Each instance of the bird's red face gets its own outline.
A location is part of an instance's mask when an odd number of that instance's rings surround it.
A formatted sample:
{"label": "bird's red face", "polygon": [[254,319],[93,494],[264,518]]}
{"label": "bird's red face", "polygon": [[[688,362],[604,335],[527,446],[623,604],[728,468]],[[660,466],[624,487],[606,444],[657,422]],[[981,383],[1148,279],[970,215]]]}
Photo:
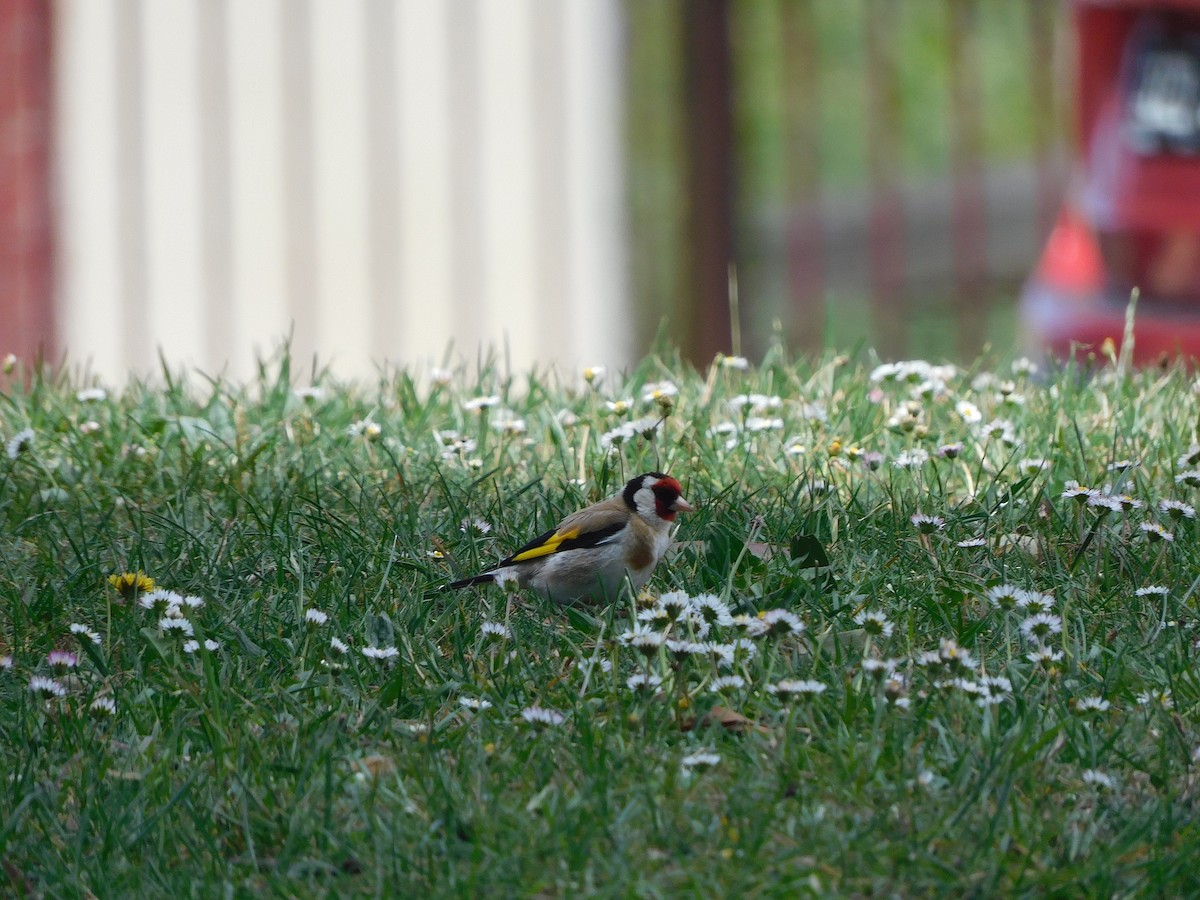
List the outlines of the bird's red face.
{"label": "bird's red face", "polygon": [[669,522],[674,521],[677,513],[682,512],[694,511],[694,507],[682,497],[682,488],[678,481],[668,476],[661,476],[650,486],[655,498],[656,514],[663,520]]}

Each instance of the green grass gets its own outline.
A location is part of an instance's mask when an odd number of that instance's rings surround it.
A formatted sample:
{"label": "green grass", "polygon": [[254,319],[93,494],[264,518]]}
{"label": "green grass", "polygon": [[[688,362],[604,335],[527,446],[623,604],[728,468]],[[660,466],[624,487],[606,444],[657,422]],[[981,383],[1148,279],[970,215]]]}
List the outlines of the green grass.
{"label": "green grass", "polygon": [[[1007,362],[980,363],[919,398],[908,375],[871,382],[871,360],[794,361],[772,353],[758,368],[689,372],[667,353],[588,388],[580,378],[457,370],[442,384],[417,371],[384,371],[373,388],[342,385],[318,371],[319,397],[301,397],[288,359],[274,361],[247,387],[197,378],[80,400],[77,384],[37,377],[2,397],[4,438],[32,428],[32,440],[0,459],[0,686],[0,893],[11,896],[687,895],[1189,895],[1198,885],[1196,594],[1200,565],[1193,522],[1160,512],[1159,500],[1196,498],[1179,474],[1196,467],[1194,382],[1187,371],[1013,373]],[[720,668],[711,650],[677,660],[663,647],[645,655],[622,639],[639,607],[627,596],[605,609],[562,609],[493,588],[443,594],[446,580],[484,567],[566,513],[652,468],[676,474],[699,511],[682,519],[676,550],[651,581],[652,593],[714,594],[745,618],[708,634],[716,643],[755,633],[759,614],[783,608],[803,619],[804,633],[746,638],[736,662]],[[189,654],[155,611],[121,599],[108,576],[142,570],[165,589],[205,600],[183,612],[201,646]],[[1061,624],[1038,663],[1021,628],[1030,611],[996,609],[985,596],[1001,584],[1039,593]],[[603,449],[600,435],[657,408],[640,400],[644,383],[669,378],[679,391],[659,434]],[[1109,514],[1061,495],[1071,479],[1145,505]],[[1012,426],[986,438],[955,410],[961,400]],[[823,693],[791,698],[769,689],[788,678],[820,681]],[[782,399],[762,414],[729,407],[730,398],[756,392]],[[521,714],[534,705],[561,712],[562,724],[534,727]],[[33,676],[55,677],[66,696],[45,698],[29,689]],[[55,670],[46,655],[58,648],[78,653],[77,667]],[[872,633],[858,613],[881,611],[892,633]],[[738,673],[746,684],[715,695],[713,677]],[[662,679],[650,692],[626,686],[636,672]],[[1150,541],[1145,522],[1163,523],[1175,540]],[[633,412],[610,413],[604,401],[632,397]],[[673,623],[673,638],[699,637],[696,624]],[[463,402],[489,394],[498,405],[472,411]],[[717,755],[716,765],[684,765],[700,751]],[[488,637],[484,622],[506,625],[511,637]],[[867,659],[891,660],[891,674],[874,674]],[[390,659],[367,658],[366,647],[396,648]],[[912,515],[941,516],[923,535]],[[899,468],[917,450],[929,461]]]}

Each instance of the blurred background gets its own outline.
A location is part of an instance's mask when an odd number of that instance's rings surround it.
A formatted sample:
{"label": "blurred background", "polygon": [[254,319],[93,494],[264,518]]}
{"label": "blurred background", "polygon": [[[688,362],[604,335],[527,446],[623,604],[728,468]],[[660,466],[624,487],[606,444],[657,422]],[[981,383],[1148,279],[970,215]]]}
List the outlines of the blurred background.
{"label": "blurred background", "polygon": [[757,356],[776,339],[797,350],[876,345],[884,354],[969,359],[989,341],[1006,348],[1016,340],[1016,299],[1053,226],[1066,181],[1073,54],[1069,7],[1050,0],[171,0],[0,0],[0,353],[47,354],[116,382],[166,361],[241,378],[286,338],[301,361],[316,354],[342,376],[369,376],[383,361],[426,364],[496,349],[514,366],[629,364],[663,331],[700,365],[719,352]]}

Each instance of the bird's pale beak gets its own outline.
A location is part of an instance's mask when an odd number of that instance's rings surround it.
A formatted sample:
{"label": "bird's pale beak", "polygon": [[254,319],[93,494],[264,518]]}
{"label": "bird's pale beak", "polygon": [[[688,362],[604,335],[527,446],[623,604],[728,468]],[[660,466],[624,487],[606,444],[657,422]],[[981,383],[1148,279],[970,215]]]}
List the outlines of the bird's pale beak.
{"label": "bird's pale beak", "polygon": [[690,504],[683,497],[679,497],[671,504],[671,509],[675,511],[690,512],[695,511],[695,507]]}

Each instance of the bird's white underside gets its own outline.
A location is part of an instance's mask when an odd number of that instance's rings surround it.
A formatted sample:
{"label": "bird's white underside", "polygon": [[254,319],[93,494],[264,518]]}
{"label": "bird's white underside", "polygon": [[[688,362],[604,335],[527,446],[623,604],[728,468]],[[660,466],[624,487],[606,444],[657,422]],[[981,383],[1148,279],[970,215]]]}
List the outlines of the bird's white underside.
{"label": "bird's white underside", "polygon": [[520,585],[534,590],[556,602],[565,605],[580,602],[604,602],[616,599],[627,573],[634,590],[640,590],[649,580],[658,562],[671,543],[670,528],[663,528],[653,533],[649,564],[639,568],[628,566],[625,559],[625,549],[619,540],[611,539],[594,547],[557,552],[524,567],[519,574]]}

